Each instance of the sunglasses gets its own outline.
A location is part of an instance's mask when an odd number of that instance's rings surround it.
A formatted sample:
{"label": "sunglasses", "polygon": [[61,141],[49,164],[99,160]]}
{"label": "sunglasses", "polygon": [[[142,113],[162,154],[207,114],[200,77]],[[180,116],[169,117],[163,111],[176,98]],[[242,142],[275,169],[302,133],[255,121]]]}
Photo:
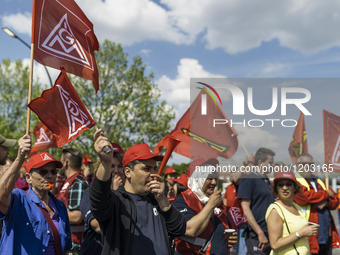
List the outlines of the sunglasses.
{"label": "sunglasses", "polygon": [[284,183],[278,183],[277,186],[281,188],[285,186],[288,187],[288,188],[293,186],[293,183],[291,182],[288,182]]}
{"label": "sunglasses", "polygon": [[33,171],[36,172],[40,174],[42,176],[48,175],[47,174],[49,171],[52,175],[56,175],[58,172],[58,170],[57,169],[47,170],[49,169],[41,169]]}

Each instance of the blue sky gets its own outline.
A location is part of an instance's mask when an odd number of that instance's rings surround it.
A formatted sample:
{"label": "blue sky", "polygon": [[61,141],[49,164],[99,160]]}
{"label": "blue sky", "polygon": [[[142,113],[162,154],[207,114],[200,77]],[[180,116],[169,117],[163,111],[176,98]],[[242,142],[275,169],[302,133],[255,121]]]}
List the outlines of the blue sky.
{"label": "blue sky", "polygon": [[[339,1],[322,1],[222,0],[162,0],[158,1],[142,0],[76,0],[78,4],[94,25],[94,30],[100,43],[106,38],[122,44],[130,59],[136,55],[141,55],[149,70],[154,72],[155,80],[162,92],[162,99],[166,99],[170,105],[175,105],[177,121],[190,104],[190,78],[215,78],[219,77],[252,78],[264,77],[273,78],[339,78],[340,62],[340,38],[338,30],[340,22]],[[0,25],[10,28],[24,40],[30,43],[32,1],[24,0],[1,0]],[[1,44],[0,53],[1,59],[8,58],[12,60],[21,59],[27,63],[31,53],[21,42],[10,37],[1,30],[0,37]],[[316,104],[325,104],[324,108],[329,109],[335,114],[340,115],[340,109],[329,100],[318,101],[318,97],[326,97],[331,92],[322,89],[312,102]],[[321,133],[320,125],[314,125],[311,120],[306,131],[312,134]],[[37,64],[34,70],[44,83],[48,81],[42,67]],[[188,162],[185,158],[174,156],[172,162]],[[236,162],[244,156],[241,147],[235,157]],[[277,160],[288,158],[283,149],[278,155]],[[310,137],[311,141],[320,145],[322,135],[316,138]],[[290,137],[278,142],[285,148],[289,147],[287,141]],[[313,151],[322,162],[322,149]],[[59,71],[49,69],[54,81]],[[334,88],[331,96],[336,98],[340,89]],[[254,150],[262,145],[259,141],[249,149]],[[272,135],[276,135],[273,129]]]}

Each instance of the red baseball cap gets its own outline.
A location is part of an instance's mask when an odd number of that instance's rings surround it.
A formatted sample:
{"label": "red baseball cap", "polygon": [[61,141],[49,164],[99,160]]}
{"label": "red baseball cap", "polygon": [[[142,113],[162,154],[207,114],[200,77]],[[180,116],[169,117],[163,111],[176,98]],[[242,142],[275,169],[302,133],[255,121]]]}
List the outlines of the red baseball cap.
{"label": "red baseball cap", "polygon": [[164,156],[156,154],[154,154],[148,144],[137,144],[132,146],[125,152],[122,163],[123,163],[123,167],[124,167],[129,163],[135,160],[141,159],[142,160],[154,158],[157,161],[162,161]]}
{"label": "red baseball cap", "polygon": [[93,161],[91,160],[92,159],[87,156],[89,155],[84,155],[83,158],[82,163],[85,164],[89,163],[93,163]]}
{"label": "red baseball cap", "polygon": [[186,174],[184,173],[180,175],[177,179],[171,178],[170,179],[170,180],[174,180],[173,181],[181,184],[187,188],[188,188],[188,185],[187,184],[189,176]]}
{"label": "red baseball cap", "polygon": [[113,148],[113,152],[116,153],[124,154],[124,151],[118,143],[111,143],[111,144]]}
{"label": "red baseball cap", "polygon": [[293,172],[289,171],[280,171],[276,173],[274,181],[275,182],[281,179],[287,179],[291,180],[295,182],[297,182],[296,177],[295,179],[295,174]]}
{"label": "red baseball cap", "polygon": [[167,168],[164,173],[164,176],[168,174],[177,174],[176,170],[173,168]]}
{"label": "red baseball cap", "polygon": [[38,168],[42,166],[51,162],[55,162],[57,168],[61,168],[63,166],[61,162],[55,159],[53,156],[46,152],[41,152],[43,153],[36,154],[32,156],[29,160],[26,165],[26,172],[29,173],[33,169]]}
{"label": "red baseball cap", "polygon": [[190,177],[192,175],[196,168],[197,167],[206,164],[215,166],[219,164],[219,161],[217,159],[213,158],[212,158],[208,160],[201,159],[197,159],[191,162],[189,166],[187,171]]}
{"label": "red baseball cap", "polygon": [[22,165],[21,167],[25,167],[26,168],[28,162],[25,161]]}

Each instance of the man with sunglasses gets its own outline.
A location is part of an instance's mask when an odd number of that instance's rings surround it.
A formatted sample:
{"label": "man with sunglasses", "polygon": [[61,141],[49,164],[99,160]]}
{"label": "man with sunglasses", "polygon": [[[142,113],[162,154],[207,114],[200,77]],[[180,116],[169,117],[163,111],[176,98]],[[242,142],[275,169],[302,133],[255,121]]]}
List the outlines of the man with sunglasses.
{"label": "man with sunglasses", "polygon": [[332,254],[332,248],[340,248],[340,239],[330,210],[335,210],[339,203],[338,197],[332,189],[326,189],[326,186],[323,181],[313,174],[317,168],[313,160],[313,157],[309,154],[302,154],[297,157],[296,171],[295,175],[302,188],[302,191],[294,196],[294,201],[301,206],[305,217],[309,222],[313,222],[320,225],[318,232],[315,236],[309,237],[310,250],[311,254],[320,254],[325,255]]}
{"label": "man with sunglasses", "polygon": [[4,220],[4,224],[2,238],[0,246],[0,254],[64,254],[65,251],[71,248],[70,227],[66,206],[49,191],[56,181],[57,169],[62,166],[61,162],[54,159],[51,155],[46,152],[42,152],[31,157],[26,166],[26,179],[30,187],[27,191],[20,189],[13,189],[19,174],[20,167],[31,150],[31,137],[25,134],[18,142],[18,155],[12,165],[4,174],[0,180],[0,218]]}
{"label": "man with sunglasses", "polygon": [[57,196],[66,206],[68,210],[68,214],[71,226],[72,250],[69,254],[73,254],[75,255],[80,254],[81,247],[83,234],[85,229],[84,227],[85,223],[82,215],[80,209],[81,200],[84,192],[89,186],[88,182],[86,178],[83,174],[81,170],[82,162],[83,157],[81,152],[75,149],[71,148],[66,148],[68,149],[63,149],[61,158],[62,166],[60,170],[61,174],[66,176],[67,179],[64,182]]}

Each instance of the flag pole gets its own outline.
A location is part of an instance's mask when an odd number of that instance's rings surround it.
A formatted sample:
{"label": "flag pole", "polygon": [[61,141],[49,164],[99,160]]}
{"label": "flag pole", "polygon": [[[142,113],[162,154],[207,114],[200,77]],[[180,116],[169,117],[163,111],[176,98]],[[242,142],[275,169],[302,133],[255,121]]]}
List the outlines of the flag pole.
{"label": "flag pole", "polygon": [[249,154],[242,141],[237,134],[237,138],[242,147],[246,153],[247,157]]}
{"label": "flag pole", "polygon": [[303,147],[303,142],[300,143],[300,148],[299,155],[301,155],[303,150],[302,145]]}
{"label": "flag pole", "polygon": [[[28,105],[31,101],[32,97],[32,93],[33,73],[34,55],[35,29],[35,5],[36,0],[33,0],[32,11],[32,26],[31,43],[31,47],[30,66],[29,80],[28,99]],[[27,105],[27,113],[26,130],[26,134],[29,134],[30,132],[30,123],[31,111],[29,107]]]}
{"label": "flag pole", "polygon": [[[30,66],[29,81],[28,99],[28,105],[31,101],[32,95],[32,90],[33,76],[33,72],[34,54],[34,43],[32,43],[31,46]],[[31,111],[29,107],[27,107],[27,113],[26,130],[26,134],[29,134],[30,130],[30,121]]]}

